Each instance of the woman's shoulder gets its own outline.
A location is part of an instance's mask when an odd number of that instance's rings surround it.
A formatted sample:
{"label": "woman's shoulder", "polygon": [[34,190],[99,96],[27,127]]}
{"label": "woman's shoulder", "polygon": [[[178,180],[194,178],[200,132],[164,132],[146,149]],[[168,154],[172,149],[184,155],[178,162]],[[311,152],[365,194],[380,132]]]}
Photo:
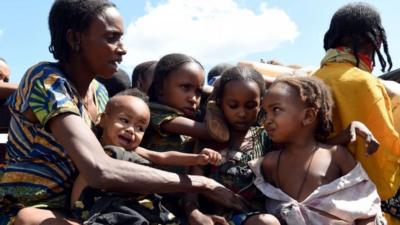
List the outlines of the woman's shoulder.
{"label": "woman's shoulder", "polygon": [[66,81],[64,74],[60,68],[58,63],[48,62],[39,62],[28,69],[22,79],[20,87],[22,86],[25,90],[27,85],[29,86],[33,84],[38,81],[39,81],[44,84],[45,82],[47,86],[48,86],[53,84],[60,80],[65,81]]}

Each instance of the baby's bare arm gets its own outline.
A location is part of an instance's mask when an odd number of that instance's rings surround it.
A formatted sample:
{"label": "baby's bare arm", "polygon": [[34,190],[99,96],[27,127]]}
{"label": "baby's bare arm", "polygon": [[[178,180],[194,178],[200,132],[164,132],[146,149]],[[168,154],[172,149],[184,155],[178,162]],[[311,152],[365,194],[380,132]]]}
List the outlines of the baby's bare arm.
{"label": "baby's bare arm", "polygon": [[205,149],[198,154],[190,153],[185,153],[177,151],[158,152],[150,150],[141,147],[135,149],[136,153],[145,158],[153,163],[158,165],[177,166],[185,166],[204,165],[208,163],[214,163],[212,164],[218,163],[221,159],[220,154],[210,149]]}

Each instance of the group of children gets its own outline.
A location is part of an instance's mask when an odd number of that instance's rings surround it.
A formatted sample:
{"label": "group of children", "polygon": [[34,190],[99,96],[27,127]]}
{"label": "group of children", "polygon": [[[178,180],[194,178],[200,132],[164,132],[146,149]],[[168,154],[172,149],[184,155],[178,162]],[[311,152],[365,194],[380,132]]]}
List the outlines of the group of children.
{"label": "group of children", "polygon": [[[95,94],[102,92],[94,101],[104,108],[96,120],[88,115],[88,120],[97,122],[92,128],[107,155],[113,158],[180,174],[202,175],[213,179],[235,193],[234,202],[220,200],[217,196],[207,195],[202,192],[188,191],[184,194],[168,193],[155,193],[151,189],[135,194],[117,190],[112,191],[94,187],[83,169],[74,182],[69,205],[75,222],[89,224],[239,224],[247,225],[306,224],[386,224],[381,209],[381,201],[375,185],[370,179],[360,163],[356,161],[345,146],[356,139],[356,135],[364,138],[363,151],[368,155],[373,154],[380,145],[364,124],[354,121],[332,134],[334,127],[332,120],[333,99],[327,86],[316,77],[282,77],[267,85],[262,75],[253,68],[225,64],[221,72],[211,79],[212,93],[204,89],[205,77],[204,66],[192,56],[175,53],[163,56],[157,61],[149,61],[136,66],[132,78],[133,88],[118,93],[107,101],[102,86],[96,86]],[[40,74],[40,68],[62,74],[71,72],[58,64],[39,64],[27,73],[34,79],[36,71]],[[24,88],[10,99],[15,102],[14,113],[27,106],[20,101]],[[29,208],[25,208],[17,215],[16,224],[27,224]],[[17,126],[23,116],[34,118],[33,114],[18,114],[13,125]],[[77,100],[83,110],[92,111],[83,98]],[[34,115],[41,115],[40,108],[33,102],[30,106],[33,110]],[[108,3],[104,8],[112,19],[114,7]],[[70,174],[74,173],[70,160],[66,159],[61,166],[70,168]],[[49,130],[62,133],[51,125],[43,127],[44,135]],[[49,78],[43,80],[43,90],[50,84],[52,75],[49,71]],[[10,136],[16,149],[20,146],[18,137]],[[125,54],[120,43],[116,41],[115,46],[120,51],[117,55]],[[10,147],[9,158],[18,158],[19,151],[12,152]],[[83,54],[73,44],[71,54]],[[71,86],[67,93],[82,96]],[[61,76],[61,80],[66,84],[75,80]],[[61,59],[65,55],[58,55],[63,65],[71,65]],[[4,176],[2,182],[6,183],[13,178]],[[39,121],[46,125],[47,119],[43,116]],[[357,58],[357,66],[365,61]],[[109,63],[114,70],[115,63]],[[39,96],[42,92],[32,92]],[[25,129],[21,126],[12,129]],[[186,178],[180,177],[183,184]],[[56,102],[63,103],[65,99]]]}
{"label": "group of children", "polygon": [[[161,58],[154,69],[154,79],[149,89],[150,103],[145,93],[136,88],[124,91],[111,98],[106,105],[105,112],[100,115],[97,132],[100,141],[110,156],[117,158],[177,172],[209,176],[229,188],[251,204],[247,212],[239,212],[219,206],[214,206],[195,194],[188,194],[183,198],[167,195],[161,201],[168,209],[163,208],[168,215],[171,210],[174,214],[186,211],[189,221],[196,221],[200,224],[204,217],[216,218],[222,214],[226,221],[232,224],[279,224],[279,222],[309,224],[305,221],[328,223],[334,221],[352,221],[362,225],[370,222],[383,221],[379,204],[379,197],[372,182],[346,149],[339,144],[346,144],[351,138],[351,131],[345,130],[339,137],[327,139],[332,130],[332,98],[326,86],[316,78],[308,77],[288,77],[279,79],[272,83],[266,91],[264,78],[256,70],[243,66],[231,66],[222,73],[209,100],[217,106],[221,113],[212,116],[223,116],[217,121],[228,127],[229,141],[223,142],[210,136],[208,121],[197,121],[196,112],[199,108],[204,80],[204,70],[201,64],[192,57],[182,54],[170,54]],[[82,177],[78,176],[72,194],[72,207],[87,211],[79,214],[82,220],[95,219],[94,202],[99,201],[99,197],[84,201],[94,204],[84,207],[80,196],[86,185]],[[322,203],[320,197],[329,198],[342,196],[344,201],[358,201],[366,207],[355,210],[347,205],[340,208],[340,204]],[[306,204],[297,209],[299,215],[282,214],[281,206],[287,209],[293,207],[294,202]],[[372,135],[362,124],[351,123],[365,135]],[[305,206],[309,213],[306,219],[298,211]],[[185,223],[180,220],[166,216],[176,223]],[[310,204],[311,195],[320,195]],[[344,187],[335,187],[344,181],[348,181]],[[326,193],[322,194],[314,194],[324,188]],[[124,204],[134,204],[125,197]],[[146,83],[139,78],[136,83]],[[212,113],[206,105],[206,113]],[[267,206],[263,194],[267,197]],[[142,199],[149,198],[141,195]],[[163,221],[160,215],[159,222]]]}

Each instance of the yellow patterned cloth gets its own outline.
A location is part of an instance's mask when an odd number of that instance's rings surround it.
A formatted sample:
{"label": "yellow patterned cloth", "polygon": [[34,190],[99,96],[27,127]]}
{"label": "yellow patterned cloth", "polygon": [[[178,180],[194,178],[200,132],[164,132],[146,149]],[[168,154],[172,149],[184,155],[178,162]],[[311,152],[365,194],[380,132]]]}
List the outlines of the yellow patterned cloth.
{"label": "yellow patterned cloth", "polygon": [[387,199],[393,196],[399,187],[400,183],[400,167],[399,163],[400,147],[400,140],[399,135],[394,126],[392,109],[389,97],[382,83],[369,72],[355,66],[355,62],[344,59],[339,61],[340,56],[333,60],[330,56],[334,56],[331,50],[328,50],[327,55],[321,63],[321,67],[314,75],[323,80],[330,88],[335,101],[335,106],[333,109],[333,122],[335,134],[344,129],[349,125],[351,121],[360,121],[368,127],[380,143],[378,151],[371,156],[366,157],[364,143],[361,139],[355,143],[348,146],[349,150],[353,153],[354,157],[362,164],[368,175],[375,184],[381,199]]}

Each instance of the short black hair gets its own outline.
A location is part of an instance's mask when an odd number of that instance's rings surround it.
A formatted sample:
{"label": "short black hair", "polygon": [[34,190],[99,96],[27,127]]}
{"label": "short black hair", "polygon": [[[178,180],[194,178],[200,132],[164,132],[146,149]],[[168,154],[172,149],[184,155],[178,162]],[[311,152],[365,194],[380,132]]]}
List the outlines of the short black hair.
{"label": "short black hair", "polygon": [[199,61],[198,61],[192,57],[184,54],[177,53],[173,53],[164,56],[159,60],[156,66],[154,73],[154,78],[153,82],[150,87],[149,92],[150,101],[157,101],[161,90],[162,90],[164,79],[172,72],[176,70],[186,63],[189,63],[193,62],[197,64],[202,68],[204,69],[204,68]]}
{"label": "short black hair", "polygon": [[228,63],[219,63],[210,69],[207,75],[207,82],[209,83],[211,79],[217,76],[221,76],[222,74],[225,70],[233,67],[234,66]]}
{"label": "short black hair", "polygon": [[131,88],[127,89],[117,93],[115,96],[130,96],[137,97],[141,99],[146,103],[149,103],[149,99],[146,93],[137,88]]}
{"label": "short black hair", "polygon": [[242,80],[247,81],[254,81],[258,86],[260,90],[260,97],[264,97],[263,96],[265,92],[266,88],[265,82],[262,75],[259,72],[252,68],[247,66],[243,66],[239,65],[240,66],[234,66],[230,68],[225,70],[222,74],[218,84],[215,88],[211,97],[214,100],[219,104],[223,96],[224,90],[226,86],[226,84],[232,81]]}
{"label": "short black hair", "polygon": [[82,32],[88,29],[93,19],[104,11],[107,7],[116,7],[115,5],[107,0],[55,0],[51,8],[48,20],[51,38],[51,42],[49,49],[55,59],[61,62],[67,62],[69,59],[71,49],[67,41],[67,31],[70,29],[77,32]]}
{"label": "short black hair", "polygon": [[[327,50],[331,48],[335,48],[345,44],[346,41],[351,41],[351,47],[357,62],[357,68],[359,65],[359,60],[358,53],[363,41],[369,41],[374,47],[375,52],[374,52],[373,56],[377,53],[382,69],[383,73],[388,62],[389,66],[388,70],[390,71],[392,67],[392,61],[389,53],[386,35],[385,31],[382,25],[380,16],[377,10],[372,6],[366,3],[359,3],[351,3],[342,7],[336,11],[331,20],[330,26],[324,37],[324,49]],[[379,49],[380,47],[380,41],[382,41],[387,60],[386,62]],[[375,61],[373,57],[373,65],[375,65]],[[346,40],[346,38],[350,38],[350,40]]]}
{"label": "short black hair", "polygon": [[130,88],[130,81],[129,76],[124,70],[120,69],[118,69],[116,73],[114,73],[112,77],[110,79],[106,79],[101,77],[100,76],[96,77],[96,80],[103,84],[106,88],[110,98],[119,92],[120,92],[129,88]]}
{"label": "short black hair", "polygon": [[133,88],[138,87],[138,81],[142,79],[143,79],[144,74],[146,74],[147,70],[149,70],[150,67],[157,63],[157,61],[153,60],[151,61],[149,61],[143,62],[137,65],[134,69],[132,73],[132,86]]}

